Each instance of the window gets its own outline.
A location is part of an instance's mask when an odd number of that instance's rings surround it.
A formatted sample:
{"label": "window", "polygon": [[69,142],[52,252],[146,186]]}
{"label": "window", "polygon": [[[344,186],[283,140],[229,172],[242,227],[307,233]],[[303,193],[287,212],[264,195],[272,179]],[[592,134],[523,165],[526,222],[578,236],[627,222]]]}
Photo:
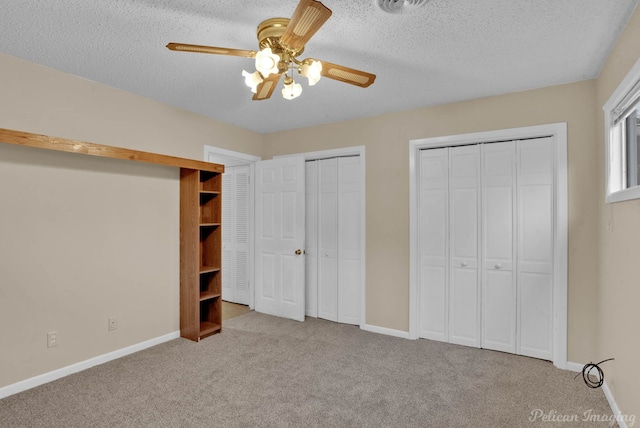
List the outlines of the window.
{"label": "window", "polygon": [[604,107],[607,150],[607,173],[606,202],[614,202],[640,198],[640,59],[619,86]]}

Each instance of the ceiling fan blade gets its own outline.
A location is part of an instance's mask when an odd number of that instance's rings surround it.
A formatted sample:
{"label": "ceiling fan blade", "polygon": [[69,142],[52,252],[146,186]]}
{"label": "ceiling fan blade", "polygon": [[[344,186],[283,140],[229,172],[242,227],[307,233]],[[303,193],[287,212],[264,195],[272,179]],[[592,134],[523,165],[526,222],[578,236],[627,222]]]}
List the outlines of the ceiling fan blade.
{"label": "ceiling fan blade", "polygon": [[301,0],[294,12],[286,29],[280,39],[280,43],[294,49],[302,49],[308,41],[329,18],[332,14],[331,10],[318,1],[312,0]]}
{"label": "ceiling fan blade", "polygon": [[205,46],[188,44],[174,43],[169,43],[166,47],[171,50],[175,51],[179,51],[201,53],[224,55],[237,56],[250,58],[254,58],[256,54],[256,51],[248,50],[244,50],[225,48],[209,46]]}
{"label": "ceiling fan blade", "polygon": [[280,78],[280,74],[271,74],[267,77],[257,86],[257,90],[252,99],[255,100],[262,100],[270,98],[277,85]]}
{"label": "ceiling fan blade", "polygon": [[366,72],[343,66],[323,61],[321,61],[322,65],[322,69],[321,73],[323,77],[325,77],[361,87],[365,88],[371,85],[376,80],[376,75]]}

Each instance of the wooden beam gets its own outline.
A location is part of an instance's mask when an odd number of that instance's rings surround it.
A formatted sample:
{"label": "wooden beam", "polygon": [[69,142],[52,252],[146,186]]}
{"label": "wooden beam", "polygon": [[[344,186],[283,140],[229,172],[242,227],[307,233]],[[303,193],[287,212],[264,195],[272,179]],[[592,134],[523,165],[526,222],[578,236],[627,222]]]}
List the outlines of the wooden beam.
{"label": "wooden beam", "polygon": [[224,172],[224,165],[146,152],[80,141],[42,135],[0,128],[0,142],[4,143],[45,149],[102,157],[150,163],[168,166],[221,173]]}

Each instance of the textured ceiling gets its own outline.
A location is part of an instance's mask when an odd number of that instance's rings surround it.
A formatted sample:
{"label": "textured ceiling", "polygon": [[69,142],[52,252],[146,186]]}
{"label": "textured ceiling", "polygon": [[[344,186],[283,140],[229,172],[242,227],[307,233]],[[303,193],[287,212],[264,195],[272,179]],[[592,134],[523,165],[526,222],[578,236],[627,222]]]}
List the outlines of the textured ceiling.
{"label": "textured ceiling", "polygon": [[378,79],[367,90],[324,78],[313,88],[300,79],[304,93],[292,102],[282,99],[279,87],[269,101],[253,101],[241,75],[242,70],[254,71],[252,59],[169,51],[165,46],[169,41],[242,49],[257,49],[255,29],[262,20],[273,17],[291,17],[298,0],[99,0],[13,0],[4,2],[0,16],[0,51],[261,133],[291,129],[594,78],[639,0],[430,0],[425,6],[404,14],[388,14],[377,8],[374,0],[322,0],[334,13],[307,45],[303,57],[312,57],[374,73]]}

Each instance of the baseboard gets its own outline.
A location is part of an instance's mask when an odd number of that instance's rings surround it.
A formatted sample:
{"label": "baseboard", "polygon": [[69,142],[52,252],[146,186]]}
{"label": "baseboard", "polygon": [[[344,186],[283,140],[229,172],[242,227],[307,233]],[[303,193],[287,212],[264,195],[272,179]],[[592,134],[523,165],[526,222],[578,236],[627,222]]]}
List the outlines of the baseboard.
{"label": "baseboard", "polygon": [[409,339],[409,332],[381,327],[367,324],[363,324],[359,327],[363,330],[376,333],[402,338]]}
{"label": "baseboard", "polygon": [[566,365],[566,369],[570,371],[577,372],[582,372],[583,368],[584,368],[584,364],[574,363],[576,362],[571,362],[567,361]]}
{"label": "baseboard", "polygon": [[122,357],[154,346],[180,337],[180,332],[178,331],[136,344],[105,354],[83,361],[37,376],[0,388],[0,400],[7,397],[61,378]]}
{"label": "baseboard", "polygon": [[[628,428],[626,421],[628,419],[628,415],[623,415],[618,406],[605,380],[601,387],[610,407],[618,425],[621,428]],[[582,372],[584,365],[572,362],[567,362],[567,369],[571,371],[578,372]],[[598,371],[594,370],[590,374],[598,378]]]}
{"label": "baseboard", "polygon": [[[618,406],[605,380],[602,386],[603,391],[613,413],[620,428],[628,428],[626,421],[629,417],[627,415],[623,415]],[[635,423],[635,417],[634,420]]]}

